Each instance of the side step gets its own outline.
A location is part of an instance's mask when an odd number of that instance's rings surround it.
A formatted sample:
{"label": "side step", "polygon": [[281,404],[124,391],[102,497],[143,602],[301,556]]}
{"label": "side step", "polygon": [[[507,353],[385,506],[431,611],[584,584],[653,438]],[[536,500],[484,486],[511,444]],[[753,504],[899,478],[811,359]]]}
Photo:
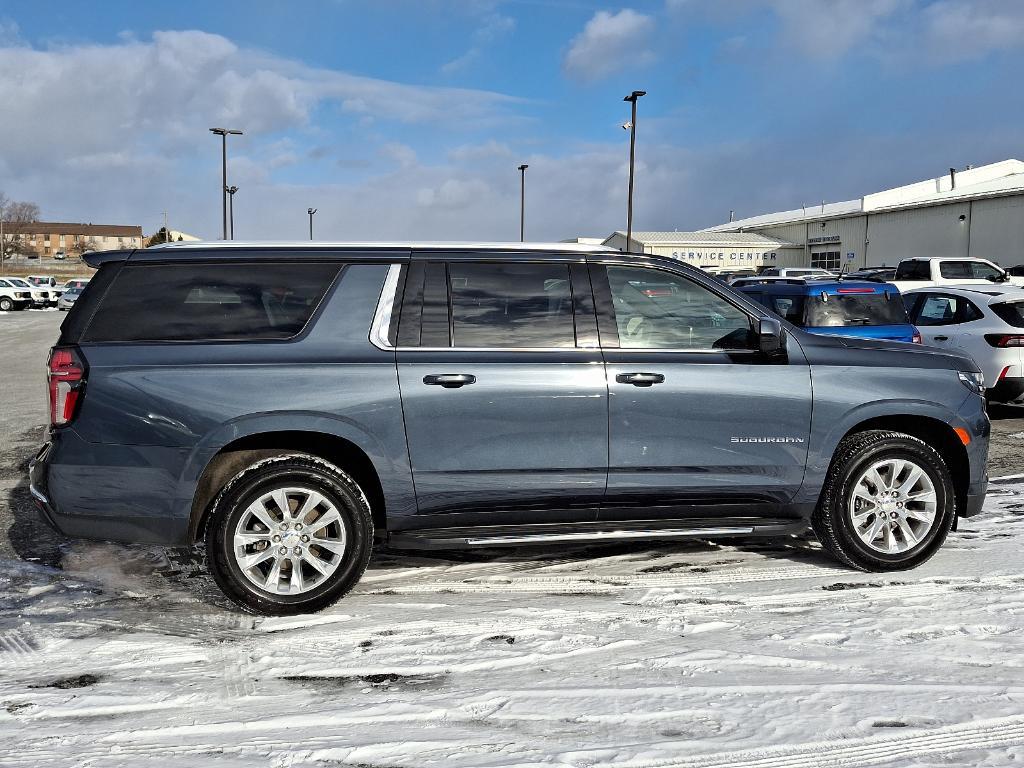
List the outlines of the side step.
{"label": "side step", "polygon": [[587,523],[548,524],[514,526],[491,526],[427,529],[389,533],[388,544],[397,548],[422,549],[439,549],[571,543],[597,543],[627,540],[647,541],[754,535],[778,535],[798,532],[806,528],[806,523],[799,520],[788,519],[722,520],[682,521],[678,520],[606,521]]}

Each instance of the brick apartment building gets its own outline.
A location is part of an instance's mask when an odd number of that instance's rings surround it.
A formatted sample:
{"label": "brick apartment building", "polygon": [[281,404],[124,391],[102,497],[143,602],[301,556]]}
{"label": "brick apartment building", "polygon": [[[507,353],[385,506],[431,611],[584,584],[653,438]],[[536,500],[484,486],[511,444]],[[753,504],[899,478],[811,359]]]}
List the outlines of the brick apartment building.
{"label": "brick apartment building", "polygon": [[44,222],[3,222],[3,233],[9,251],[34,252],[43,258],[50,257],[61,251],[70,256],[79,254],[83,251],[142,247],[143,235],[141,226],[130,226],[98,224]]}

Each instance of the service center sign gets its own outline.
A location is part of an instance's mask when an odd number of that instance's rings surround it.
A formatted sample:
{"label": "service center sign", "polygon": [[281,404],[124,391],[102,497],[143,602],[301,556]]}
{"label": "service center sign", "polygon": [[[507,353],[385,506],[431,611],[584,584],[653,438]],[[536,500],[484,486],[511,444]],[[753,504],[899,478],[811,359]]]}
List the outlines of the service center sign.
{"label": "service center sign", "polygon": [[777,252],[734,251],[728,252],[705,249],[696,249],[694,250],[678,250],[672,252],[672,257],[687,262],[698,264],[733,265],[757,263],[761,264],[775,262],[777,258]]}

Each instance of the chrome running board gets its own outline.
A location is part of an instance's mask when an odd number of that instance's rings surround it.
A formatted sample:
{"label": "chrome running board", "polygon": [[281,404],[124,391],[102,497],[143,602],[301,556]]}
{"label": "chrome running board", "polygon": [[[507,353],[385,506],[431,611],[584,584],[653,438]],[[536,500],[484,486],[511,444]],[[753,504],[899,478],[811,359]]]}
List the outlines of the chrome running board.
{"label": "chrome running board", "polygon": [[573,541],[604,541],[630,539],[653,539],[686,538],[731,535],[753,534],[754,527],[742,527],[695,528],[687,529],[619,530],[503,535],[468,537],[463,540],[469,545],[495,545],[562,542]]}

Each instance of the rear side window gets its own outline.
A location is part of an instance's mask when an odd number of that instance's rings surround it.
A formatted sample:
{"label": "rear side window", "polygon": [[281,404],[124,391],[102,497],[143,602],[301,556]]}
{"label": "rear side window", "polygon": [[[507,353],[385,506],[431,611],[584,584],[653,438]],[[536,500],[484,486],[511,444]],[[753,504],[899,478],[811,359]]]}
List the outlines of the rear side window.
{"label": "rear side window", "polygon": [[576,343],[574,325],[573,305],[568,264],[504,264],[451,262],[448,266],[450,293],[452,346],[467,348],[537,348],[574,347]]}
{"label": "rear side window", "polygon": [[771,300],[771,309],[786,320],[794,324],[799,326],[803,325],[803,318],[805,299],[803,296],[791,295],[789,296],[773,296]]}
{"label": "rear side window", "polygon": [[283,339],[292,337],[300,332],[338,273],[340,265],[321,263],[248,264],[193,264],[126,266],[120,270],[82,336],[85,342]]}
{"label": "rear side window", "polygon": [[895,279],[902,281],[924,281],[931,280],[930,263],[926,261],[904,261],[899,264],[896,271]]}
{"label": "rear side window", "polygon": [[996,315],[1009,324],[1015,327],[1024,328],[1024,302],[1006,302],[989,305]]}

